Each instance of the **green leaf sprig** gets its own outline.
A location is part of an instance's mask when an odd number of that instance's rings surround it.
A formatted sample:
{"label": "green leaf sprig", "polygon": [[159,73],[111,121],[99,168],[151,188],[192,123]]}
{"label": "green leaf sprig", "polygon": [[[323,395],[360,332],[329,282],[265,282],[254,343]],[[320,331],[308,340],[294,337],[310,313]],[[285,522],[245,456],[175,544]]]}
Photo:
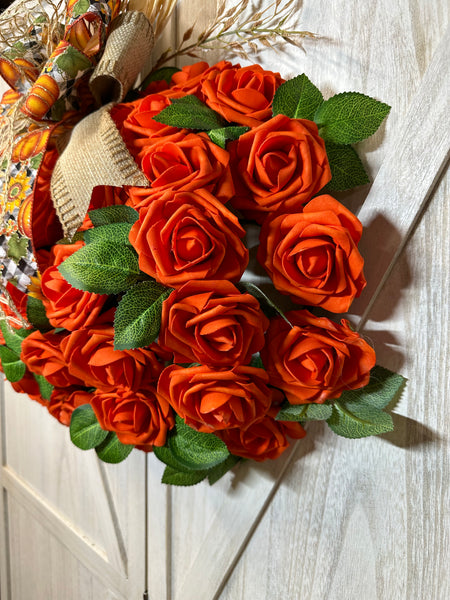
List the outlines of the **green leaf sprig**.
{"label": "green leaf sprig", "polygon": [[366,139],[375,133],[391,109],[388,105],[358,92],[346,92],[338,94],[325,101],[319,89],[310,81],[306,75],[302,74],[284,83],[277,89],[273,101],[273,115],[282,114],[291,118],[306,119],[313,121],[317,124],[320,136],[325,140],[332,178],[323,191],[343,191],[369,182],[369,178],[356,152],[351,145]]}
{"label": "green leaf sprig", "polygon": [[325,420],[331,429],[337,434],[344,437],[354,439],[388,432],[393,430],[392,416],[383,410],[389,404],[396,399],[404,386],[405,380],[402,376],[392,372],[384,367],[377,365],[372,370],[369,383],[366,387],[343,392],[339,399],[329,401],[323,404],[306,404],[292,405],[286,401],[282,406],[276,417],[277,420],[303,422],[313,420]]}
{"label": "green leaf sprig", "polygon": [[239,462],[240,458],[230,454],[224,442],[212,433],[200,433],[187,425],[177,414],[175,427],[169,434],[165,447],[154,447],[154,453],[159,460],[167,465],[163,475],[162,483],[184,486],[194,485],[207,478],[211,485],[217,481]]}

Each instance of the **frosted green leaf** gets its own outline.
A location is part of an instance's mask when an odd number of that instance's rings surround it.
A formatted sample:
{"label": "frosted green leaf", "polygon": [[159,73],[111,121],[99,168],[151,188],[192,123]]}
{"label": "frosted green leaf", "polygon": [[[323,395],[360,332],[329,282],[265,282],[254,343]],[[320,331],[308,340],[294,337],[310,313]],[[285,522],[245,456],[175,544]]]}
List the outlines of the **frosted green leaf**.
{"label": "frosted green leaf", "polygon": [[333,410],[332,415],[327,421],[328,425],[335,433],[344,437],[354,439],[373,435],[377,435],[393,430],[393,421],[390,415],[378,408],[364,404],[360,404],[353,402],[344,404],[339,401],[335,401],[333,405]]}
{"label": "frosted green leaf", "polygon": [[0,327],[5,343],[8,348],[12,350],[18,355],[20,355],[22,343],[24,338],[31,334],[33,330],[24,328],[18,329],[9,328],[5,320],[0,320]]}
{"label": "frosted green leaf", "polygon": [[229,452],[224,442],[212,433],[202,433],[197,431],[186,425],[180,417],[176,416],[176,424],[175,429],[168,435],[168,445],[173,454],[180,463],[193,470],[201,470],[210,469],[222,462],[229,456]]}
{"label": "frosted green leaf", "polygon": [[327,420],[332,414],[332,406],[328,404],[311,404],[291,405],[287,401],[276,415],[276,420],[283,421],[295,421],[299,422],[317,420]]}
{"label": "frosted green leaf", "polygon": [[172,99],[172,104],[152,118],[156,121],[174,127],[208,131],[224,127],[226,123],[217,113],[208,107],[195,96],[190,95],[177,99]]}
{"label": "frosted green leaf", "polygon": [[4,374],[8,381],[12,382],[16,382],[21,380],[25,374],[26,370],[26,366],[21,360],[19,355],[15,352],[4,346],[0,346],[0,359]]}
{"label": "frosted green leaf", "polygon": [[345,391],[339,399],[339,402],[351,403],[366,404],[381,409],[385,407],[399,395],[406,381],[404,377],[385,368],[377,364],[371,371],[370,378],[368,385],[360,389]]}
{"label": "frosted green leaf", "polygon": [[114,432],[109,432],[104,441],[95,448],[97,454],[100,460],[107,463],[116,464],[121,462],[126,459],[133,449],[134,445],[128,445],[122,444]]}
{"label": "frosted green leaf", "polygon": [[114,348],[118,350],[131,349],[148,346],[158,337],[161,323],[162,304],[172,291],[154,281],[145,281],[139,283],[130,289],[122,298],[116,311],[114,323],[115,334],[114,339]]}
{"label": "frosted green leaf", "polygon": [[99,424],[92,408],[88,403],[75,409],[72,414],[70,426],[70,437],[72,442],[79,448],[83,450],[91,449],[99,445],[107,437],[108,432],[102,429]]}
{"label": "frosted green leaf", "polygon": [[138,212],[130,206],[122,205],[115,206],[110,206],[93,210],[88,213],[94,227],[97,227],[114,223],[128,223],[133,224],[138,220],[139,216]]}
{"label": "frosted green leaf", "polygon": [[118,244],[127,245],[131,245],[129,241],[129,235],[132,225],[129,223],[113,223],[107,225],[99,226],[92,229],[89,229],[84,232],[84,241],[88,244],[100,241],[110,241]]}
{"label": "frosted green leaf", "polygon": [[374,134],[390,111],[390,106],[358,92],[345,92],[334,96],[321,104],[315,113],[314,120],[318,126],[320,136],[327,141],[339,144],[352,144],[363,140]]}
{"label": "frosted green leaf", "polygon": [[[168,466],[172,467],[176,471],[189,473],[193,471],[180,462],[178,460],[167,445],[160,447],[154,446],[153,452],[158,459],[159,460]],[[205,469],[205,474],[207,472]]]}
{"label": "frosted green leaf", "polygon": [[291,118],[313,120],[316,111],[323,102],[323,96],[319,89],[311,82],[305,74],[303,74],[287,81],[278,88],[274,96],[273,103],[273,115],[283,114]]}
{"label": "frosted green leaf", "polygon": [[320,191],[323,193],[333,191],[344,191],[358,186],[367,184],[370,180],[360,159],[356,151],[349,145],[338,145],[327,142],[326,147],[327,155],[331,170],[332,178],[328,184]]}
{"label": "frosted green leaf", "polygon": [[130,247],[116,244],[110,241],[100,241],[82,247],[66,259],[58,268],[63,276],[74,288],[100,294],[117,294],[129,288],[141,278],[142,274],[139,269],[137,253]]}
{"label": "frosted green leaf", "polygon": [[39,299],[32,296],[28,295],[27,302],[27,318],[31,325],[32,325],[40,331],[44,332],[49,330],[53,328],[48,319],[43,302]]}
{"label": "frosted green leaf", "polygon": [[34,378],[38,384],[41,396],[46,400],[50,400],[51,395],[55,387],[47,381],[44,376],[33,373]]}
{"label": "frosted green leaf", "polygon": [[224,149],[226,148],[226,142],[229,140],[234,140],[238,139],[241,135],[247,132],[250,128],[243,126],[231,126],[217,129],[213,129],[208,132],[208,135],[213,142],[217,145]]}
{"label": "frosted green leaf", "polygon": [[167,484],[182,486],[191,486],[196,484],[202,481],[206,476],[206,471],[201,471],[181,472],[174,469],[170,466],[166,466],[161,482]]}

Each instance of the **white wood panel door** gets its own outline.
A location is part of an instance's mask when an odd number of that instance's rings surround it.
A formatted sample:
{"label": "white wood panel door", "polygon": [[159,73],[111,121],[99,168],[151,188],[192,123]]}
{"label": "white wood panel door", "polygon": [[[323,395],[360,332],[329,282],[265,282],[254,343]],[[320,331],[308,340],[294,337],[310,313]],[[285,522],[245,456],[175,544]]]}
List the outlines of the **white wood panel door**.
{"label": "white wood panel door", "polygon": [[81,452],[70,443],[67,429],[50,416],[44,408],[21,394],[14,393],[9,386],[5,389],[2,385],[1,408],[2,446],[2,495],[0,507],[2,512],[1,565],[2,600],[19,600],[33,598],[40,600],[129,600],[142,599],[145,582],[145,456],[135,451],[126,465],[106,465],[97,460],[95,452]]}
{"label": "white wood panel door", "polygon": [[[338,438],[321,424],[309,425],[310,436],[300,441],[290,454],[270,465],[244,465],[211,489],[206,482],[193,489],[163,489],[151,482],[148,499],[166,512],[164,532],[148,530],[150,548],[165,548],[166,562],[158,565],[151,558],[149,590],[155,589],[154,597],[175,600],[271,600],[275,598],[319,600],[397,600],[447,599],[450,595],[448,568],[450,523],[444,512],[449,500],[444,481],[448,478],[448,413],[449,381],[445,374],[448,357],[449,252],[447,239],[449,212],[445,194],[449,178],[443,176],[448,156],[449,72],[448,3],[438,0],[424,3],[411,0],[360,2],[353,0],[304,0],[299,6],[299,27],[323,36],[305,43],[306,54],[288,45],[277,55],[270,51],[261,52],[257,59],[265,68],[280,72],[285,78],[305,72],[327,96],[344,91],[357,90],[391,104],[392,110],[381,131],[359,146],[375,184],[342,197],[358,214],[367,228],[363,240],[370,288],[353,309],[353,320],[375,344],[379,363],[408,376],[409,386],[394,409],[396,432],[378,438],[355,441]],[[185,1],[178,12],[177,33],[179,40],[201,9],[203,16],[211,3]],[[149,460],[150,481],[157,480],[160,467]],[[208,61],[221,58],[216,52]]]}
{"label": "white wood panel door", "polygon": [[[391,114],[380,132],[360,146],[374,186],[353,192],[347,200],[367,227],[364,240],[369,279],[380,285],[374,304],[367,293],[354,310],[355,323],[364,315],[364,332],[375,344],[379,363],[408,376],[408,387],[394,409],[396,432],[378,438],[354,441],[337,438],[320,423],[309,426],[309,435],[281,460],[256,467],[247,463],[211,488],[206,482],[188,489],[169,489],[159,484],[163,467],[153,458],[134,451],[123,465],[100,466],[93,452],[84,453],[71,446],[67,432],[38,405],[8,389],[1,399],[1,600],[32,600],[141,599],[147,582],[149,600],[298,600],[445,600],[450,597],[448,491],[449,379],[447,375],[449,325],[448,176],[442,176],[448,144],[448,42],[445,38],[450,8],[446,0],[372,0],[304,0],[298,27],[321,34],[321,38],[305,42],[306,53],[288,46],[278,54],[264,50],[256,60],[287,78],[304,71],[326,95],[351,90],[364,92],[392,105]],[[183,0],[159,47],[175,43],[195,21],[199,29],[215,11],[214,0]],[[381,278],[392,256],[395,260],[388,279]],[[206,57],[211,62],[221,57],[214,53]],[[266,6],[269,0],[253,3]]]}

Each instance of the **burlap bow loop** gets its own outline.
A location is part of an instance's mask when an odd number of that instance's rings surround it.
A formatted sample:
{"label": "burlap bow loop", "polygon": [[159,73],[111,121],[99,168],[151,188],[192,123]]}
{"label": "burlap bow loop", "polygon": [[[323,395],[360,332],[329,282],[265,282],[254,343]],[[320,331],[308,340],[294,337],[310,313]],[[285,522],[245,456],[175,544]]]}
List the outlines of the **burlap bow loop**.
{"label": "burlap bow loop", "polygon": [[[70,139],[57,162],[51,180],[51,193],[53,204],[66,236],[71,237],[82,223],[88,209],[93,189],[99,185],[124,186],[122,185],[147,186],[148,181],[138,168],[121,137],[109,112],[113,104],[109,104],[84,118],[72,131]],[[90,79],[90,87],[98,103],[121,101],[134,83],[153,47],[153,32],[149,22],[143,13],[131,11],[123,14],[117,19],[108,38],[103,56]]]}

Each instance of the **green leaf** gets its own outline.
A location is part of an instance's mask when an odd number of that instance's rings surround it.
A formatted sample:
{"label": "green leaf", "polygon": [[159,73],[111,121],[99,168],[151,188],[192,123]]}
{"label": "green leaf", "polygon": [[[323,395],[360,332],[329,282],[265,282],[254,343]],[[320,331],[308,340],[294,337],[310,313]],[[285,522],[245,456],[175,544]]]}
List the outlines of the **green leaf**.
{"label": "green leaf", "polygon": [[271,317],[276,316],[281,316],[292,328],[293,326],[290,322],[286,317],[281,309],[256,285],[250,282],[240,281],[237,285],[238,289],[243,293],[247,292],[254,296],[259,302],[261,307],[261,308],[267,316]]}
{"label": "green leaf", "polygon": [[210,485],[212,485],[220,479],[239,462],[242,458],[233,455],[229,455],[229,457],[208,472],[208,480]]}
{"label": "green leaf", "polygon": [[273,103],[273,116],[280,114],[286,115],[291,118],[313,120],[316,111],[323,102],[323,96],[319,89],[311,82],[305,74],[303,74],[287,81],[278,88],[274,96]]}
{"label": "green leaf", "polygon": [[108,435],[108,431],[103,430],[100,426],[91,405],[85,404],[75,409],[72,414],[70,425],[70,437],[72,442],[79,448],[83,450],[91,449],[102,443]]}
{"label": "green leaf", "polygon": [[77,17],[82,15],[82,14],[86,13],[89,8],[90,4],[89,0],[78,0],[75,4],[72,10],[72,17]]}
{"label": "green leaf", "polygon": [[329,404],[307,404],[293,405],[287,402],[285,402],[276,416],[276,420],[283,421],[297,421],[299,422],[317,420],[325,420],[332,416],[332,406]]}
{"label": "green leaf", "polygon": [[48,331],[53,328],[47,317],[45,309],[43,302],[39,299],[32,296],[28,295],[27,302],[27,318],[31,325],[32,325],[37,329],[42,332]]}
{"label": "green leaf", "polygon": [[51,395],[54,389],[54,386],[47,381],[44,376],[33,373],[33,376],[37,382],[39,386],[40,393],[43,399],[48,400],[50,400]]}
{"label": "green leaf", "polygon": [[26,370],[26,365],[20,359],[19,355],[5,346],[0,346],[0,359],[3,370],[6,378],[11,382],[15,382],[20,381],[24,377]]}
{"label": "green leaf", "polygon": [[339,400],[334,402],[332,415],[327,421],[328,425],[335,433],[344,437],[354,439],[373,435],[377,435],[393,430],[393,424],[392,417],[388,414],[380,409],[363,403],[359,404],[355,402],[344,403]]}
{"label": "green leaf", "polygon": [[33,332],[33,330],[24,328],[19,329],[9,328],[5,320],[0,320],[0,328],[7,347],[12,350],[19,356],[21,352],[21,346],[24,338],[25,338]]}
{"label": "green leaf", "polygon": [[226,122],[214,111],[208,107],[195,96],[188,95],[178,99],[172,99],[172,104],[152,118],[156,121],[171,126],[190,129],[207,131],[224,127]]}
{"label": "green leaf", "polygon": [[40,153],[32,157],[29,162],[31,167],[31,168],[36,170],[38,169],[43,157],[44,153]]}
{"label": "green leaf", "polygon": [[94,226],[95,227],[107,225],[114,223],[128,223],[133,224],[139,219],[139,212],[129,206],[123,205],[118,205],[116,206],[110,206],[93,210],[88,213],[91,220]]}
{"label": "green leaf", "polygon": [[65,279],[74,287],[81,290],[101,294],[116,294],[126,290],[136,283],[142,275],[139,269],[137,253],[130,247],[116,244],[110,241],[101,241],[84,246],[75,252],[59,265],[58,269]]}
{"label": "green leaf", "polygon": [[[153,446],[153,452],[158,459],[165,464],[171,467],[175,470],[180,472],[191,473],[193,469],[191,469],[180,462],[172,452],[168,445],[161,447]],[[209,471],[205,470],[205,475]]]}
{"label": "green leaf", "polygon": [[243,126],[231,126],[223,128],[209,130],[208,135],[213,142],[225,150],[227,140],[234,140],[238,139],[241,135],[247,132],[250,128]]}
{"label": "green leaf", "polygon": [[17,265],[20,259],[26,257],[28,253],[29,238],[21,236],[16,232],[10,238],[8,242],[7,253],[8,258],[12,259]]}
{"label": "green leaf", "polygon": [[[171,476],[177,474],[176,479],[162,482],[167,483],[171,483],[175,485],[192,485],[203,479],[207,476],[211,486],[217,481],[239,462],[242,458],[231,455],[214,467],[210,469],[197,470],[187,467],[177,459],[168,446],[162,447],[154,447],[153,450],[157,458],[171,468],[169,472]],[[180,477],[182,481],[193,482],[191,483],[178,483]],[[191,475],[191,477],[185,478],[181,478],[182,473],[184,475]]]}
{"label": "green leaf", "polygon": [[167,484],[182,486],[191,486],[196,484],[200,482],[205,479],[206,475],[205,471],[192,471],[188,473],[176,471],[176,470],[169,466],[166,466],[161,482]]}
{"label": "green leaf", "polygon": [[150,73],[144,80],[140,86],[140,89],[145,90],[152,82],[165,81],[170,85],[173,74],[180,71],[180,69],[176,67],[164,67]]}
{"label": "green leaf", "polygon": [[[84,72],[92,68],[93,65],[89,59],[83,53],[72,46],[67,46],[62,54],[61,54],[55,59],[55,63],[61,71],[65,72],[71,79],[77,78],[80,72]],[[80,0],[79,4],[85,0]]]}
{"label": "green leaf", "polygon": [[250,366],[263,369],[265,368],[260,355],[259,353],[253,355],[250,364]]}
{"label": "green leaf", "polygon": [[390,111],[390,106],[358,92],[345,92],[332,97],[319,106],[314,116],[314,120],[319,128],[319,134],[324,140],[339,144],[352,144],[365,139],[374,134]]}
{"label": "green leaf", "polygon": [[359,389],[344,391],[339,400],[339,402],[365,404],[381,409],[387,406],[390,402],[396,398],[403,388],[406,381],[404,377],[377,364],[372,370],[370,376],[370,380],[367,386]]}
{"label": "green leaf", "polygon": [[122,245],[131,245],[129,241],[129,233],[133,224],[127,223],[113,223],[107,225],[95,227],[94,229],[89,229],[84,232],[84,241],[88,244],[103,241],[110,241]]}
{"label": "green leaf", "polygon": [[186,467],[193,470],[201,470],[210,469],[222,462],[229,456],[229,452],[224,442],[212,433],[202,433],[197,431],[186,425],[180,417],[176,416],[176,422],[175,429],[168,435],[168,446],[178,461]]}
{"label": "green leaf", "polygon": [[148,346],[158,337],[161,324],[161,318],[162,304],[172,291],[154,281],[145,281],[139,283],[130,289],[122,298],[115,313],[114,326],[115,331],[114,340],[114,346],[115,350],[133,349]]}
{"label": "green leaf", "polygon": [[133,449],[133,445],[122,444],[118,438],[115,432],[109,432],[104,441],[95,448],[98,457],[104,462],[114,464],[119,463],[126,459]]}
{"label": "green leaf", "polygon": [[350,145],[338,145],[327,142],[326,147],[327,154],[331,170],[332,178],[328,184],[321,190],[321,193],[333,191],[343,191],[371,182],[356,151]]}

